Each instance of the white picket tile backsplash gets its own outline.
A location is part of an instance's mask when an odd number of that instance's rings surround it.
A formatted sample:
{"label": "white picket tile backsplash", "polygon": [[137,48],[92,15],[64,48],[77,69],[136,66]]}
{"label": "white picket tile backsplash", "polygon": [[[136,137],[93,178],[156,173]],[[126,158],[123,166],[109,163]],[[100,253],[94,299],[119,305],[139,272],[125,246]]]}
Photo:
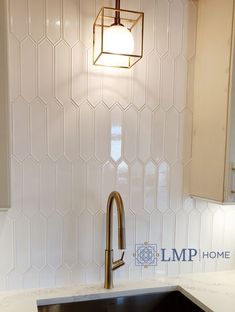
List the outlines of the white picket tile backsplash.
{"label": "white picket tile backsplash", "polygon": [[[123,8],[143,10],[145,15],[144,58],[130,70],[100,68],[92,65],[92,25],[96,14],[102,5],[113,5],[115,1],[91,0],[7,0],[9,4],[9,63],[12,135],[11,187],[12,207],[8,212],[0,214],[0,289],[61,286],[73,283],[84,283],[102,281],[104,273],[105,215],[107,198],[110,192],[116,189],[122,194],[126,213],[126,229],[127,239],[126,266],[114,274],[117,279],[132,279],[149,278],[156,274],[176,274],[183,272],[214,271],[234,267],[234,261],[208,261],[189,263],[158,263],[157,267],[141,268],[136,266],[133,255],[136,243],[150,242],[157,243],[159,247],[178,248],[191,247],[220,250],[224,248],[235,250],[235,221],[233,207],[223,207],[185,197],[183,185],[186,181],[191,155],[192,109],[192,92],[186,87],[192,82],[197,15],[196,0],[122,0]],[[114,241],[118,238],[115,232]]]}

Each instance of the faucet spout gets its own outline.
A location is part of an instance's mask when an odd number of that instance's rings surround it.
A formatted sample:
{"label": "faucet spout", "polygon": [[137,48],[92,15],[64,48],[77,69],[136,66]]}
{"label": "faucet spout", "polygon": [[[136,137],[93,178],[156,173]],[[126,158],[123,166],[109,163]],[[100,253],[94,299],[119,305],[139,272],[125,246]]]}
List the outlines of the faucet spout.
{"label": "faucet spout", "polygon": [[105,262],[105,283],[104,287],[109,289],[113,287],[113,273],[112,271],[117,269],[121,266],[125,264],[123,260],[124,254],[124,250],[121,259],[114,261],[113,260],[112,237],[113,239],[113,205],[115,200],[117,208],[118,226],[118,248],[122,250],[126,248],[125,229],[125,218],[123,202],[121,196],[118,192],[114,191],[109,196],[107,204],[106,228],[106,239]]}

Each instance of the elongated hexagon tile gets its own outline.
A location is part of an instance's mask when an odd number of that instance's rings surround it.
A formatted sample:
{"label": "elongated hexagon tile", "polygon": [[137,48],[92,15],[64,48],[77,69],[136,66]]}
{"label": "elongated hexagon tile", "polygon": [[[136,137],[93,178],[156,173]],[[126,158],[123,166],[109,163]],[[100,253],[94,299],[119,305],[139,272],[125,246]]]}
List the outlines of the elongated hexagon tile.
{"label": "elongated hexagon tile", "polygon": [[95,160],[91,159],[87,164],[87,173],[86,198],[87,208],[90,212],[94,213],[101,209],[101,178],[102,180],[101,173],[101,167],[99,162]]}
{"label": "elongated hexagon tile", "polygon": [[48,131],[49,155],[55,160],[56,160],[63,154],[64,134],[63,124],[64,122],[64,114],[63,109],[60,105],[56,100],[50,100],[47,105],[47,115],[48,125],[47,123]]}
{"label": "elongated hexagon tile", "polygon": [[182,207],[185,212],[189,214],[195,207],[195,200],[189,197],[185,197],[187,198],[184,198],[183,205]]}
{"label": "elongated hexagon tile", "polygon": [[160,56],[164,55],[168,50],[169,46],[169,30],[168,32],[169,26],[169,1],[167,0],[157,0],[156,3],[155,20],[156,18],[156,49]]}
{"label": "elongated hexagon tile", "polygon": [[148,67],[147,88],[147,104],[149,108],[153,110],[155,108],[160,104],[160,59],[156,52],[152,52],[152,53],[148,55]]}
{"label": "elongated hexagon tile", "polygon": [[101,161],[106,161],[108,160],[109,152],[110,132],[110,116],[109,111],[105,105],[103,104],[99,104],[95,109],[95,156]]}
{"label": "elongated hexagon tile", "polygon": [[201,215],[201,223],[200,242],[200,248],[203,250],[211,250],[212,244],[212,235],[213,217],[211,212],[209,209],[205,209]]}
{"label": "elongated hexagon tile", "polygon": [[136,159],[137,155],[137,147],[138,127],[138,114],[134,107],[131,106],[131,107],[127,109],[128,110],[124,112],[124,127],[125,131],[124,132],[124,155],[126,159],[130,162],[134,161]]}
{"label": "elongated hexagon tile", "polygon": [[56,167],[54,161],[53,161],[48,157],[47,157],[41,161],[40,166],[40,210],[44,216],[48,217],[53,211],[55,208],[56,185]]}
{"label": "elongated hexagon tile", "polygon": [[132,102],[133,104],[138,110],[142,108],[146,103],[146,59],[144,56],[133,68],[133,89]]}
{"label": "elongated hexagon tile", "polygon": [[[92,0],[88,1],[80,1],[80,39],[87,48],[91,47],[92,45],[92,39],[93,31],[92,33],[93,27],[93,22],[97,12],[95,12],[95,0]],[[97,9],[100,10],[100,8]]]}
{"label": "elongated hexagon tile", "polygon": [[45,104],[43,103],[38,99],[37,99],[30,104],[30,110],[31,132],[31,138],[32,154],[38,161],[47,155],[47,143],[46,122],[46,111]]}
{"label": "elongated hexagon tile", "polygon": [[14,237],[13,234],[14,233],[13,226],[13,220],[9,218],[6,218],[3,222],[1,219],[1,228],[0,245],[0,249],[4,255],[4,256],[0,257],[0,273],[5,275],[12,270],[15,264],[14,261],[14,254],[15,252],[13,242]]}
{"label": "elongated hexagon tile", "polygon": [[65,155],[70,161],[74,161],[79,155],[79,123],[78,125],[79,117],[79,109],[73,102],[69,101],[64,104],[64,149]]}
{"label": "elongated hexagon tile", "polygon": [[138,244],[142,244],[145,242],[149,242],[150,228],[150,214],[144,211],[140,211],[134,214],[136,214],[136,234],[135,232],[136,239],[136,243]]}
{"label": "elongated hexagon tile", "polygon": [[24,98],[28,101],[31,101],[36,97],[37,93],[36,78],[37,80],[36,73],[36,47],[34,42],[28,37],[21,43],[21,93]]}
{"label": "elongated hexagon tile", "polygon": [[183,52],[184,56],[188,59],[192,58],[195,54],[196,46],[196,41],[197,21],[197,3],[192,1],[186,1],[185,5],[184,6],[184,17],[183,38]]}
{"label": "elongated hexagon tile", "polygon": [[153,211],[150,216],[150,232],[149,243],[157,244],[158,251],[162,246],[162,234],[163,220],[163,216],[161,212],[157,209]]}
{"label": "elongated hexagon tile", "polygon": [[72,164],[67,160],[63,158],[62,158],[56,162],[56,209],[59,213],[63,215],[67,213],[67,212],[71,210],[72,202]]}
{"label": "elongated hexagon tile", "polygon": [[47,103],[47,101],[53,97],[53,47],[49,40],[45,38],[38,46],[38,89],[39,95],[43,101]]}
{"label": "elongated hexagon tile", "polygon": [[164,144],[165,124],[165,112],[160,108],[159,108],[152,113],[152,124],[151,143],[151,155],[156,162],[158,162],[163,158],[164,150]]}
{"label": "elongated hexagon tile", "polygon": [[72,269],[70,280],[71,280],[71,285],[84,284],[86,283],[85,276],[85,267],[83,265],[77,264],[73,266]]}
{"label": "elongated hexagon tile", "polygon": [[16,157],[20,160],[22,160],[27,157],[27,156],[30,152],[30,140],[29,119],[29,106],[23,98],[19,98],[12,104],[13,116],[13,152]]}
{"label": "elongated hexagon tile", "polygon": [[159,164],[158,172],[158,176],[157,195],[157,208],[162,212],[166,211],[169,207],[169,195],[170,189],[169,191],[170,185],[169,187],[170,182],[169,169],[169,165],[165,162],[163,162]]}
{"label": "elongated hexagon tile", "polygon": [[9,3],[9,13],[10,29],[13,34],[20,40],[21,40],[26,37],[27,33],[27,0],[10,0]]}
{"label": "elongated hexagon tile", "polygon": [[121,157],[122,153],[123,137],[122,131],[123,133],[123,115],[122,110],[118,107],[120,106],[114,106],[114,107],[111,111],[111,135],[110,154],[111,158],[115,161],[118,161]]}
{"label": "elongated hexagon tile", "polygon": [[155,165],[154,165],[152,161],[150,161],[145,165],[144,176],[144,208],[147,212],[151,213],[152,211],[156,209],[157,188],[157,169]]}
{"label": "elongated hexagon tile", "polygon": [[168,54],[162,59],[161,66],[161,71],[160,92],[160,103],[161,107],[165,110],[167,110],[173,105],[174,95],[174,59]]}
{"label": "elongated hexagon tile", "polygon": [[21,92],[20,88],[21,80],[20,57],[20,44],[18,40],[10,33],[8,35],[8,40],[9,48],[8,52],[9,70],[9,90],[10,100],[12,101],[16,99],[20,94]]}
{"label": "elongated hexagon tile", "polygon": [[[224,236],[220,234],[223,233],[224,233],[225,221],[225,216],[222,210],[220,209],[213,215],[212,226],[212,241],[211,250],[223,250],[224,246],[223,245],[224,241],[223,240]],[[216,267],[215,267],[216,269],[219,261],[219,258],[216,263]]]}
{"label": "elongated hexagon tile", "polygon": [[9,209],[8,216],[11,218],[18,218],[21,213],[23,196],[23,167],[22,162],[19,162],[15,157],[11,157],[11,175],[10,179],[11,183],[11,209]]}
{"label": "elongated hexagon tile", "polygon": [[143,165],[138,161],[131,166],[130,171],[130,208],[134,213],[143,211],[144,205],[143,183],[144,172],[143,171]]}
{"label": "elongated hexagon tile", "polygon": [[47,264],[51,266],[52,268],[56,269],[61,265],[62,261],[62,231],[63,227],[62,218],[57,212],[55,212],[47,218],[47,234],[46,238],[47,254]]}
{"label": "elongated hexagon tile", "polygon": [[182,0],[174,0],[174,1],[170,3],[170,21],[169,25],[170,39],[170,53],[175,56],[178,56],[182,50],[183,27],[183,5],[181,1]]}
{"label": "elongated hexagon tile", "polygon": [[38,41],[43,37],[44,33],[45,15],[44,17],[45,6],[44,8],[45,2],[42,0],[33,1],[35,0],[29,0],[28,3],[29,24],[29,33],[34,40],[37,41]]}
{"label": "elongated hexagon tile", "polygon": [[78,214],[85,210],[86,206],[86,177],[87,179],[86,172],[86,162],[81,159],[80,159],[72,163],[73,168],[72,169],[72,207],[74,211]]}
{"label": "elongated hexagon tile", "polygon": [[124,259],[125,263],[128,265],[133,262],[133,250],[135,247],[136,240],[135,225],[136,225],[135,214],[131,211],[128,209],[124,208],[125,210],[125,215],[126,233],[126,249]]}
{"label": "elongated hexagon tile", "polygon": [[42,269],[46,264],[46,218],[41,215],[40,213],[36,213],[35,215],[30,218],[30,241],[31,259],[30,261],[31,265],[39,269]]}
{"label": "elongated hexagon tile", "polygon": [[187,109],[185,109],[180,115],[180,121],[179,140],[179,156],[180,160],[186,163],[190,160],[192,152],[192,135],[193,119],[192,112]]}
{"label": "elongated hexagon tile", "polygon": [[15,267],[20,274],[24,273],[30,266],[30,226],[29,219],[22,215],[22,216],[16,219],[14,223],[14,243],[15,263]]}
{"label": "elongated hexagon tile", "polygon": [[107,162],[103,165],[102,170],[102,210],[106,212],[106,208],[108,197],[111,192],[115,190],[115,186],[116,179],[115,181],[116,173],[116,169],[112,163],[111,162]]}
{"label": "elongated hexagon tile", "polygon": [[54,45],[61,37],[61,31],[62,25],[61,16],[61,0],[46,0],[46,30],[47,36],[51,41]]}
{"label": "elongated hexagon tile", "polygon": [[[85,211],[81,213],[81,214],[78,218],[78,261],[80,264],[85,265],[89,264],[92,262],[92,258],[93,238],[93,230],[94,232],[93,225],[93,218],[91,214],[87,211]],[[88,249],[87,246],[91,246]]]}
{"label": "elongated hexagon tile", "polygon": [[165,157],[170,163],[174,163],[177,159],[178,155],[178,148],[179,128],[179,115],[176,110],[173,108],[167,112],[166,117],[165,141]]}
{"label": "elongated hexagon tile", "polygon": [[171,174],[170,177],[170,207],[173,211],[177,211],[181,209],[182,208],[183,198],[183,167],[181,163],[178,163],[171,167],[170,174]]}
{"label": "elongated hexagon tile", "polygon": [[78,42],[72,49],[72,99],[78,104],[79,104],[87,98],[88,88],[88,83],[87,79],[88,71],[88,67],[87,52],[84,46],[81,42]]}
{"label": "elongated hexagon tile", "polygon": [[144,108],[141,112],[140,114],[139,131],[139,142],[138,146],[139,148],[138,153],[139,157],[142,161],[146,161],[149,157],[150,159],[151,147],[151,116],[151,112],[148,108]]}
{"label": "elongated hexagon tile", "polygon": [[70,272],[69,268],[65,265],[60,266],[55,272],[55,283],[56,287],[60,287],[70,285]]}
{"label": "elongated hexagon tile", "polygon": [[163,215],[163,231],[162,244],[164,248],[174,248],[175,244],[175,221],[176,217],[174,213],[170,210],[167,210]]}
{"label": "elongated hexagon tile", "polygon": [[90,159],[93,155],[94,151],[94,109],[90,106],[88,102],[84,102],[80,107],[80,122],[79,120],[80,126],[80,154],[83,159],[86,160]]}
{"label": "elongated hexagon tile", "polygon": [[61,103],[65,103],[70,97],[71,93],[71,87],[70,83],[71,79],[71,50],[69,46],[63,41],[61,41],[55,48],[55,94],[57,98]]}
{"label": "elongated hexagon tile", "polygon": [[10,290],[19,290],[23,289],[23,275],[17,270],[19,269],[13,269],[12,271],[7,274],[7,289]]}
{"label": "elongated hexagon tile", "polygon": [[71,46],[73,46],[79,39],[79,35],[80,27],[79,23],[80,19],[79,14],[79,1],[73,0],[66,0],[68,1],[63,1],[63,37],[66,42]]}
{"label": "elongated hexagon tile", "polygon": [[185,57],[179,56],[175,61],[175,68],[174,87],[174,105],[176,109],[180,112],[186,107],[187,95],[187,70],[188,72],[187,61],[183,58]]}
{"label": "elongated hexagon tile", "polygon": [[176,220],[175,239],[175,248],[177,249],[186,248],[188,245],[188,217],[187,213],[183,210],[179,210],[176,214]]}
{"label": "elongated hexagon tile", "polygon": [[116,187],[117,191],[119,191],[122,197],[123,201],[124,207],[129,208],[130,189],[129,184],[129,168],[126,162],[122,161],[118,166],[117,168],[116,179]]}
{"label": "elongated hexagon tile", "polygon": [[39,183],[40,175],[39,166],[38,162],[33,159],[34,158],[28,157],[30,158],[25,159],[23,165],[23,213],[27,216],[31,216],[36,213],[36,212],[39,208]]}
{"label": "elongated hexagon tile", "polygon": [[34,289],[39,287],[39,270],[36,268],[32,267],[24,273],[23,280],[23,288],[26,289]]}
{"label": "elongated hexagon tile", "polygon": [[47,265],[40,271],[39,280],[39,284],[41,288],[47,288],[54,287],[55,285],[55,269],[48,265]]}
{"label": "elongated hexagon tile", "polygon": [[195,209],[191,211],[189,215],[188,236],[188,246],[190,246],[190,248],[199,248],[200,242],[200,213]]}
{"label": "elongated hexagon tile", "polygon": [[105,214],[102,212],[98,212],[98,213],[94,215],[94,254],[93,259],[94,263],[95,263],[100,266],[104,265],[104,260],[105,242],[105,232],[106,226],[105,228],[106,222]]}
{"label": "elongated hexagon tile", "polygon": [[63,217],[63,239],[62,243],[63,257],[63,261],[67,266],[71,268],[72,266],[76,264],[77,252],[76,250],[77,246],[76,240],[77,238],[76,232],[77,234],[77,222],[75,212],[69,212],[68,214]]}
{"label": "elongated hexagon tile", "polygon": [[146,54],[153,50],[154,49],[155,37],[155,33],[156,29],[155,24],[155,5],[156,1],[154,0],[144,1],[146,0],[141,0],[141,11],[143,11],[145,15],[145,21],[144,25],[145,29],[144,34],[144,54]]}

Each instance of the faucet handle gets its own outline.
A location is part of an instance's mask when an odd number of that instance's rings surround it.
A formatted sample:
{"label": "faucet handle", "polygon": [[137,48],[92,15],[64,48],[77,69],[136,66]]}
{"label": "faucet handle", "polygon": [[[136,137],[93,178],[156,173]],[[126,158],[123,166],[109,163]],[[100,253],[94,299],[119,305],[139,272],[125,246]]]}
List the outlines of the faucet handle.
{"label": "faucet handle", "polygon": [[121,258],[113,262],[113,266],[112,269],[113,271],[124,265],[125,263],[123,260],[125,252],[124,250],[122,253],[122,254]]}

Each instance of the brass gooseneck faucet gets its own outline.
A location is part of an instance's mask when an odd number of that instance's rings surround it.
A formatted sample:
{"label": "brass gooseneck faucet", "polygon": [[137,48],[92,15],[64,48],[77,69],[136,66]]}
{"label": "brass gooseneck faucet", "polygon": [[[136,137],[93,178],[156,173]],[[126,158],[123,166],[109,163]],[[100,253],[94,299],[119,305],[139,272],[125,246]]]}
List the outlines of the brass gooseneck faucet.
{"label": "brass gooseneck faucet", "polygon": [[117,208],[118,226],[118,248],[122,250],[126,248],[125,229],[125,220],[124,209],[122,200],[121,196],[118,192],[114,191],[109,196],[107,204],[106,228],[106,239],[105,262],[105,280],[104,287],[108,289],[113,288],[113,271],[117,269],[125,264],[123,260],[124,254],[124,250],[121,257],[119,260],[113,261],[112,236],[113,238],[113,204],[115,200]]}

